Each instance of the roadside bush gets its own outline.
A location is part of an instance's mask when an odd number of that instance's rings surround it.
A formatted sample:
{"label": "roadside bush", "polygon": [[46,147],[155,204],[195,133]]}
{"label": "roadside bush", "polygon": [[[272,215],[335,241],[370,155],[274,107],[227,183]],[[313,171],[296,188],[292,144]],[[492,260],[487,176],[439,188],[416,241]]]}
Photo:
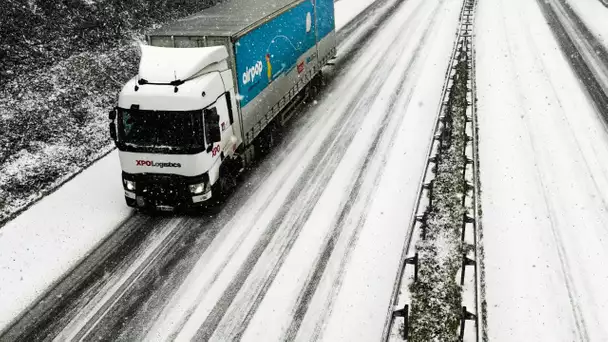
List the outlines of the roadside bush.
{"label": "roadside bush", "polygon": [[6,0],[0,2],[0,69],[0,87],[22,73],[49,66],[80,52],[96,50],[106,50],[121,43],[130,38],[132,32],[140,31],[153,25],[193,13],[213,4],[216,0],[52,0]]}
{"label": "roadside bush", "polygon": [[92,162],[112,149],[112,143],[107,130],[107,110],[114,105],[117,93],[125,82],[136,73],[138,50],[134,45],[126,45],[104,54],[86,52],[67,59],[33,77],[23,78],[31,81],[27,87],[17,80],[11,81],[0,95],[0,162],[0,192],[3,198],[4,209],[0,209],[0,223],[12,212],[41,196],[46,191],[61,183],[70,175],[86,167]]}

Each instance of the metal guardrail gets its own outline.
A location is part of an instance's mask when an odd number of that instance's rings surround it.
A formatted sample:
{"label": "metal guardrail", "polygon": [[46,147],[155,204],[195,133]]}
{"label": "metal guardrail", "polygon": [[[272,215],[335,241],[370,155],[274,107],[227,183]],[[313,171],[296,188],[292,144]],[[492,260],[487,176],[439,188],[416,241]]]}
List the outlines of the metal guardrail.
{"label": "metal guardrail", "polygon": [[[391,332],[398,319],[403,319],[404,329],[400,331],[402,340],[408,340],[409,313],[411,308],[409,303],[397,308],[400,292],[403,288],[404,272],[407,265],[414,265],[413,281],[417,281],[418,265],[418,252],[409,258],[412,248],[412,238],[417,234],[424,239],[430,207],[433,203],[433,180],[428,180],[430,173],[434,173],[440,159],[439,150],[446,138],[446,125],[447,121],[445,115],[451,90],[454,83],[455,67],[462,62],[466,62],[470,77],[467,83],[467,123],[465,131],[469,128],[470,132],[467,136],[467,146],[472,149],[464,149],[466,163],[471,167],[464,167],[463,179],[472,178],[467,184],[466,191],[462,199],[464,207],[468,200],[472,205],[472,209],[464,215],[462,225],[462,241],[465,241],[465,229],[469,226],[473,228],[473,243],[475,247],[472,259],[464,253],[462,261],[460,284],[464,285],[467,266],[474,266],[474,299],[474,312],[469,312],[466,305],[462,307],[459,336],[460,340],[464,339],[466,322],[471,321],[475,322],[475,342],[483,341],[484,316],[482,307],[481,258],[482,252],[480,245],[481,235],[478,169],[479,168],[477,142],[476,94],[475,81],[475,51],[473,41],[477,0],[464,0],[460,15],[457,36],[453,48],[441,96],[442,102],[438,111],[434,134],[428,148],[427,164],[419,185],[418,194],[399,267],[399,271],[393,288],[391,306],[388,311],[382,338],[382,342],[391,340]],[[472,156],[466,155],[468,150]]]}

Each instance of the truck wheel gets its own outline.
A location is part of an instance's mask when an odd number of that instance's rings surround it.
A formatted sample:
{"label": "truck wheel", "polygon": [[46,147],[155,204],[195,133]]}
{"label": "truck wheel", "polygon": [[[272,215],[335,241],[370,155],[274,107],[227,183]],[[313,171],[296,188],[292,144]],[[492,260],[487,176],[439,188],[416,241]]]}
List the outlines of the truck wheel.
{"label": "truck wheel", "polygon": [[237,181],[235,175],[231,173],[225,173],[225,174],[221,176],[217,183],[219,183],[220,191],[222,200],[226,199],[235,189],[237,184]]}
{"label": "truck wheel", "polygon": [[225,193],[222,187],[221,176],[216,182],[216,183],[212,185],[211,189],[212,191],[212,195],[211,199],[206,202],[205,208],[206,212],[214,214],[218,214],[223,206],[226,198]]}
{"label": "truck wheel", "polygon": [[238,183],[238,174],[241,165],[239,164],[240,160],[232,160],[226,159],[225,163],[220,167],[219,177],[215,184],[212,187],[212,191],[213,197],[217,199],[220,202],[222,202],[235,190]]}

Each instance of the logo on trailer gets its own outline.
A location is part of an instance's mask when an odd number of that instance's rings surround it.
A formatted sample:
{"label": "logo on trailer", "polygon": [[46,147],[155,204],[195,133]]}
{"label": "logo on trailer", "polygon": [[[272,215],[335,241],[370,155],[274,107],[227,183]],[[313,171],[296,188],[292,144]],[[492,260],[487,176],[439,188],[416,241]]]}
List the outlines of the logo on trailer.
{"label": "logo on trailer", "polygon": [[271,82],[272,80],[272,71],[271,56],[270,54],[266,54],[267,72],[268,81]]}
{"label": "logo on trailer", "polygon": [[263,70],[263,63],[259,60],[255,65],[251,67],[247,67],[245,71],[242,76],[242,78],[243,84],[247,84],[254,81],[256,77],[261,76],[261,74]]}
{"label": "logo on trailer", "polygon": [[136,160],[136,166],[141,166],[156,167],[163,168],[167,167],[176,168],[181,168],[181,164],[180,163],[162,162],[156,162],[149,160]]}

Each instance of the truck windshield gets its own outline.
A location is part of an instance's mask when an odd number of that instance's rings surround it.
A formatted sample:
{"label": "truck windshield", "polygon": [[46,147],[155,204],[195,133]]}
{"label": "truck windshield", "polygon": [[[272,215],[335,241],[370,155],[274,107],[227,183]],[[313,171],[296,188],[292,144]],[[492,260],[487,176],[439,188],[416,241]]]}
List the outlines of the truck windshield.
{"label": "truck windshield", "polygon": [[154,111],[123,109],[119,109],[118,114],[118,125],[119,141],[127,146],[140,147],[165,148],[186,149],[199,149],[204,147],[204,138],[202,120],[202,111]]}

